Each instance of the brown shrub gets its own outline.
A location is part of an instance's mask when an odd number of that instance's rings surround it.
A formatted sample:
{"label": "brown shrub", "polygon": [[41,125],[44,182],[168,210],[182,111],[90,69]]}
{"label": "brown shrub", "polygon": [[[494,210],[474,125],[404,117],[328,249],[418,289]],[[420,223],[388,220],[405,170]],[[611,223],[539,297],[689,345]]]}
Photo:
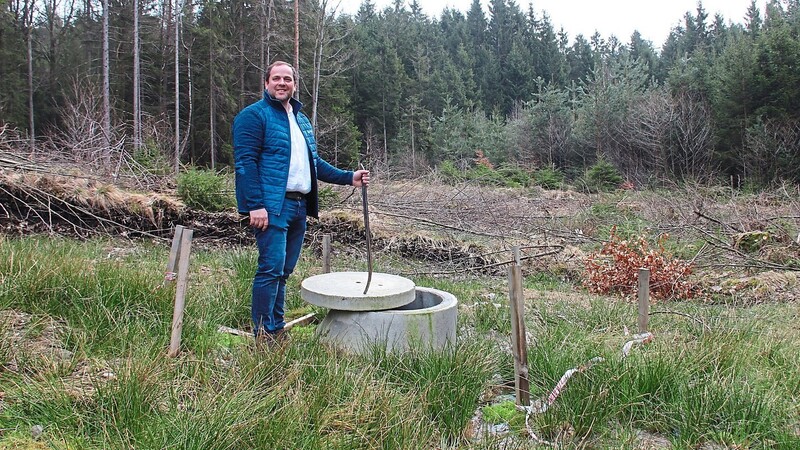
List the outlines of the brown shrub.
{"label": "brown shrub", "polygon": [[633,295],[637,290],[638,272],[640,268],[650,269],[650,293],[653,299],[683,298],[691,298],[698,294],[699,288],[687,279],[693,270],[693,263],[672,257],[665,251],[663,244],[669,236],[663,235],[659,240],[656,248],[651,248],[646,239],[642,237],[631,241],[622,239],[616,235],[616,228],[612,228],[610,238],[599,251],[589,254],[585,262],[587,274],[584,284],[591,292],[602,294],[618,293],[626,296]]}

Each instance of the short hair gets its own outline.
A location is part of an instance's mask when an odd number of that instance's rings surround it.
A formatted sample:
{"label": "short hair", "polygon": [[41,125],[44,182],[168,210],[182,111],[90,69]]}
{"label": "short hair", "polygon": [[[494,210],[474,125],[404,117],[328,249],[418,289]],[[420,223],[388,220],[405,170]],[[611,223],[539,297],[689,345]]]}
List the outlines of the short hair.
{"label": "short hair", "polygon": [[298,81],[298,77],[296,69],[290,64],[284,61],[278,60],[271,63],[265,70],[266,74],[266,78],[268,81],[271,74],[271,70],[275,67],[280,66],[287,66],[291,69],[294,82]]}

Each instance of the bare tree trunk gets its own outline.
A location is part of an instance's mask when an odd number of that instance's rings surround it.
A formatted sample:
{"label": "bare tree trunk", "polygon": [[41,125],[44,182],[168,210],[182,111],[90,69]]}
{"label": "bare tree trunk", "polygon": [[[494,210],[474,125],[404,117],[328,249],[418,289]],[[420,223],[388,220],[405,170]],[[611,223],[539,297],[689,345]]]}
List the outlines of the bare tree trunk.
{"label": "bare tree trunk", "polygon": [[[268,0],[267,20],[266,25],[267,29],[266,38],[266,58],[265,58],[267,65],[271,62],[271,50],[272,32],[271,28],[273,23],[275,19],[275,9],[274,0]],[[266,80],[266,73],[263,73],[261,88],[264,89]]]}
{"label": "bare tree trunk", "polygon": [[261,75],[260,79],[261,83],[261,87],[265,85],[266,79],[265,69],[268,64],[268,60],[267,53],[269,32],[268,28],[270,9],[271,5],[267,6],[267,0],[261,0],[259,4],[259,29],[260,37],[259,41],[260,49],[260,58],[259,62]]}
{"label": "bare tree trunk", "polygon": [[[319,118],[319,99],[323,78],[334,77],[353,66],[351,63],[352,51],[341,46],[336,47],[334,42],[346,38],[349,33],[349,29],[340,34],[329,33],[330,29],[329,23],[334,20],[337,14],[338,3],[330,8],[328,0],[315,0],[317,5],[310,5],[309,10],[313,15],[312,19],[314,24],[313,59],[312,63],[313,67],[311,87],[312,104],[311,121],[315,134],[319,136],[323,133],[320,129]],[[327,73],[323,76],[323,67]]]}
{"label": "bare tree trunk", "polygon": [[383,143],[383,147],[384,167],[388,167],[388,135],[386,123],[386,100],[385,89],[382,94],[382,107]]}
{"label": "bare tree trunk", "polygon": [[66,33],[74,30],[74,28],[68,25],[73,23],[75,14],[76,4],[76,0],[68,0],[63,3],[59,0],[46,0],[45,10],[43,16],[46,21],[48,48],[48,52],[46,56],[48,63],[48,78],[47,86],[51,93],[61,88],[57,84],[58,78],[60,49],[60,45]]}
{"label": "bare tree trunk", "polygon": [[109,55],[109,0],[103,0],[103,10],[102,65],[103,89],[103,147],[102,151],[105,162],[105,167],[110,167],[111,159],[111,118],[110,95],[110,78]]}
{"label": "bare tree trunk", "polygon": [[[27,49],[28,90],[29,124],[29,144],[31,153],[35,152],[35,132],[34,109],[33,94],[34,96],[33,73],[32,48],[32,23],[29,22],[26,33]],[[31,16],[32,14],[33,5],[31,5]]]}
{"label": "bare tree trunk", "polygon": [[315,22],[316,26],[316,37],[314,45],[312,84],[312,114],[311,121],[315,134],[317,134],[317,130],[318,102],[322,63],[327,15],[327,0],[322,0],[317,11],[318,16]]}
{"label": "bare tree trunk", "polygon": [[216,163],[215,129],[216,125],[215,116],[216,115],[215,94],[216,88],[214,82],[214,63],[215,59],[214,46],[214,38],[212,34],[209,46],[209,116],[210,138],[210,157],[211,169],[215,171]]}
{"label": "bare tree trunk", "polygon": [[[184,45],[186,55],[187,63],[187,108],[188,106],[186,122],[187,120],[187,127],[181,147],[181,153],[185,153],[192,132],[193,116],[193,83],[192,60],[192,41],[189,46]],[[192,153],[190,160],[194,163],[194,153]],[[182,38],[182,30],[180,34]]]}
{"label": "bare tree trunk", "polygon": [[266,14],[265,9],[265,0],[262,0],[260,4],[259,13],[259,31],[260,35],[259,42],[259,63],[261,75],[261,85],[264,86],[266,79],[265,68],[267,67],[266,58],[266,36],[267,32],[266,28],[265,19]]}
{"label": "bare tree trunk", "polygon": [[133,0],[133,97],[133,143],[134,151],[140,150],[142,143],[141,105],[140,78],[141,69],[140,52],[139,9],[139,0]]}
{"label": "bare tree trunk", "polygon": [[162,0],[162,13],[160,14],[162,26],[160,28],[160,41],[162,52],[162,58],[161,62],[162,66],[161,89],[159,93],[159,113],[166,118],[168,106],[167,101],[168,96],[167,92],[168,88],[168,75],[167,71],[169,56],[169,49],[172,45],[172,31],[173,19],[172,0]]}
{"label": "bare tree trunk", "polygon": [[295,98],[299,98],[300,82],[299,54],[299,0],[295,0],[294,5],[294,24],[295,36],[294,43],[295,47],[294,56],[294,66],[296,74],[297,79],[295,81]]}
{"label": "bare tree trunk", "polygon": [[412,173],[416,174],[416,149],[415,145],[414,122],[414,117],[415,105],[412,105],[411,109],[410,124],[411,146],[412,169]]}
{"label": "bare tree trunk", "polygon": [[245,55],[244,27],[240,25],[245,24],[244,11],[244,6],[239,2],[239,7],[238,15],[240,27],[238,27],[239,47],[238,51],[239,61],[239,109],[243,108],[245,104],[246,93],[245,78],[247,63]]}
{"label": "bare tree trunk", "polygon": [[176,0],[175,23],[174,46],[175,52],[174,56],[175,78],[175,85],[174,89],[175,99],[175,146],[174,151],[175,155],[174,166],[174,171],[177,176],[179,174],[180,164],[181,143],[180,138],[180,78],[179,55],[179,44],[181,15],[182,9],[182,4],[181,0]]}

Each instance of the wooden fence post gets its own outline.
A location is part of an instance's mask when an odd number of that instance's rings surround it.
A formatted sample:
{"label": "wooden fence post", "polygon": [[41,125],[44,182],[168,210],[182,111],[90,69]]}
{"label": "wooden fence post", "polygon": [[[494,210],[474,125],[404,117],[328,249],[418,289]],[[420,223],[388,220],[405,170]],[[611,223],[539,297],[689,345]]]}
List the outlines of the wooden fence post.
{"label": "wooden fence post", "polygon": [[514,261],[508,269],[510,306],[512,331],[512,349],[514,360],[516,401],[518,405],[530,406],[530,398],[527,359],[527,345],[524,318],[524,294],[522,286],[522,276],[519,247],[513,247]]}
{"label": "wooden fence post", "polygon": [[188,273],[191,244],[193,234],[193,230],[188,228],[183,230],[180,243],[179,254],[177,280],[170,344],[168,356],[173,357],[177,356],[180,346],[185,303],[185,295],[188,282]]}
{"label": "wooden fence post", "polygon": [[640,334],[648,332],[649,320],[649,307],[650,287],[649,283],[650,277],[650,270],[645,268],[640,268],[638,272],[638,333]]}
{"label": "wooden fence post", "polygon": [[330,252],[331,248],[331,236],[328,234],[324,234],[322,242],[322,258],[323,268],[322,266],[323,273],[330,273],[331,269]]}
{"label": "wooden fence post", "polygon": [[175,270],[177,262],[180,256],[180,244],[185,227],[181,225],[176,225],[175,232],[172,242],[167,266],[164,279],[164,283],[175,281],[176,277],[176,273]]}

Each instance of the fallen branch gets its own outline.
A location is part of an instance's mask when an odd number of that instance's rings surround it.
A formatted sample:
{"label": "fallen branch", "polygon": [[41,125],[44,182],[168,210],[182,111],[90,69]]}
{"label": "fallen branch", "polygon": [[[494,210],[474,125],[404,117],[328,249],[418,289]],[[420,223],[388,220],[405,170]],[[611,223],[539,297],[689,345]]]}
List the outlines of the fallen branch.
{"label": "fallen branch", "polygon": [[[512,259],[510,260],[504,261],[471,268],[451,271],[433,272],[416,272],[404,273],[401,275],[408,276],[433,275],[444,275],[459,274],[463,273],[467,270],[472,271],[479,271],[502,266],[514,263],[516,261]],[[557,254],[563,250],[563,246],[550,246],[553,247],[561,247],[556,250],[519,258],[521,261]]]}
{"label": "fallen branch", "polygon": [[699,227],[693,226],[693,228],[704,234],[707,238],[706,243],[711,246],[727,252],[732,253],[746,261],[751,261],[753,264],[715,263],[696,266],[701,268],[718,267],[728,267],[755,268],[775,270],[800,271],[800,268],[789,266],[781,265],[751,257],[751,256],[737,249],[718,237]]}
{"label": "fallen branch", "polygon": [[[307,324],[313,321],[315,317],[315,313],[310,313],[305,315],[286,323],[283,330],[287,331],[295,326],[302,326]],[[253,338],[253,333],[225,326],[218,326],[217,332],[230,334],[245,337]]]}
{"label": "fallen branch", "polygon": [[420,217],[415,217],[404,215],[396,214],[380,211],[372,211],[372,213],[379,215],[385,215],[390,217],[394,217],[412,220],[412,221],[425,223],[446,229],[457,231],[480,236],[504,239],[507,237],[505,236],[498,235],[479,231],[462,228],[444,224]]}
{"label": "fallen branch", "polygon": [[711,217],[701,212],[702,211],[695,210],[694,213],[698,216],[705,219],[724,227],[730,228],[732,230],[738,232],[742,232],[741,230],[737,228],[732,225],[725,223],[717,219]]}
{"label": "fallen branch", "polygon": [[701,320],[695,317],[688,314],[675,311],[667,310],[660,310],[658,311],[651,311],[648,315],[665,314],[672,314],[677,315],[688,318],[697,322],[704,328],[708,331],[711,332],[711,327]]}

